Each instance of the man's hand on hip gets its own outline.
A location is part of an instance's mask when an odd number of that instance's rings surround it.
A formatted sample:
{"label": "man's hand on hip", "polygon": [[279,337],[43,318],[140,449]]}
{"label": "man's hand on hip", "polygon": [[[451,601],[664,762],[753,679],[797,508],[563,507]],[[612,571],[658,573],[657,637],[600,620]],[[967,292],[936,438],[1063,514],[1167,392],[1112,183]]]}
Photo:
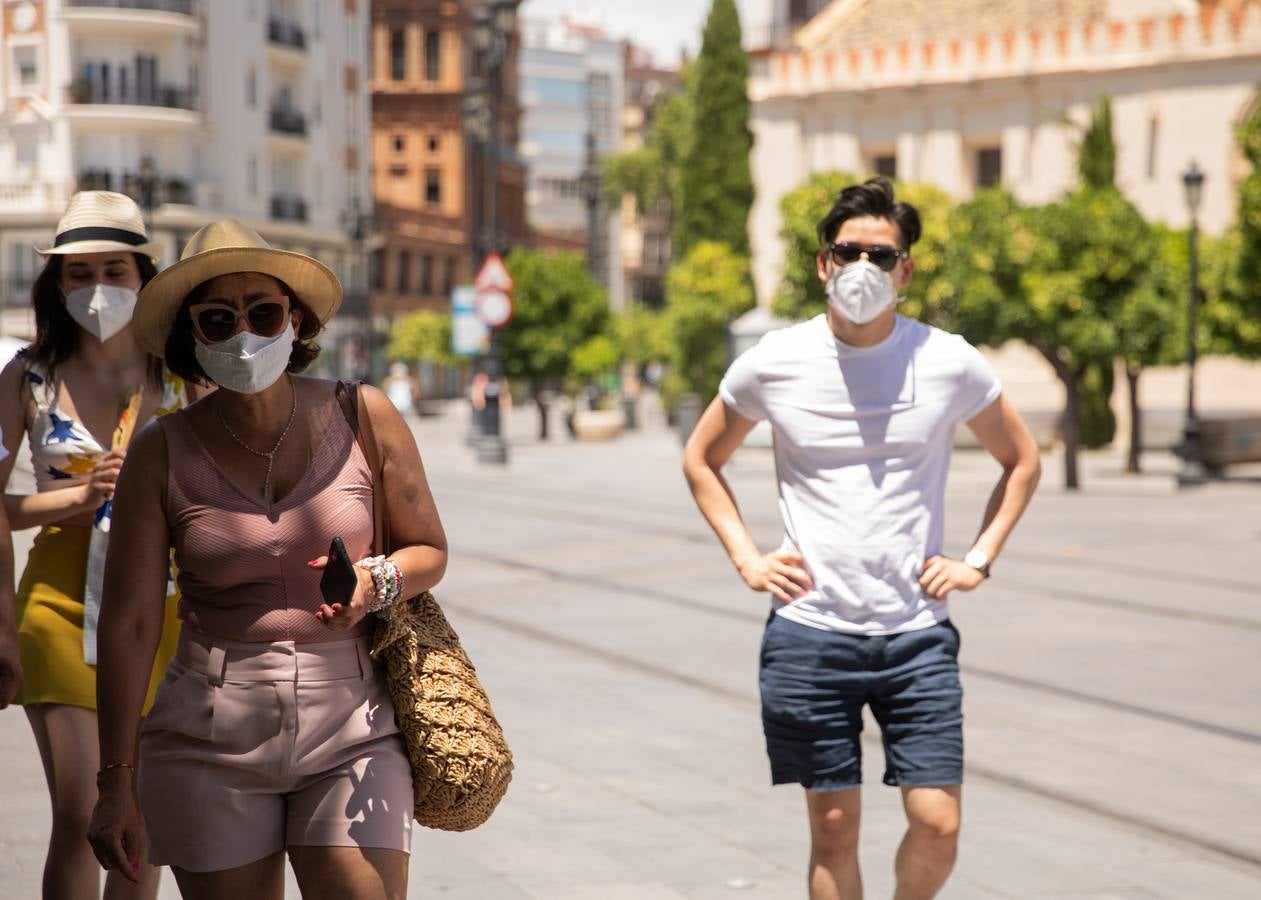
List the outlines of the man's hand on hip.
{"label": "man's hand on hip", "polygon": [[766,554],[749,557],[737,564],[738,571],[749,587],[756,591],[768,591],[784,602],[790,603],[802,596],[813,587],[812,580],[804,567],[804,559],[796,552],[785,550],[777,550]]}
{"label": "man's hand on hip", "polygon": [[926,561],[919,582],[929,596],[938,600],[945,600],[951,590],[971,591],[981,584],[985,576],[981,571],[959,560],[943,556],[934,556]]}

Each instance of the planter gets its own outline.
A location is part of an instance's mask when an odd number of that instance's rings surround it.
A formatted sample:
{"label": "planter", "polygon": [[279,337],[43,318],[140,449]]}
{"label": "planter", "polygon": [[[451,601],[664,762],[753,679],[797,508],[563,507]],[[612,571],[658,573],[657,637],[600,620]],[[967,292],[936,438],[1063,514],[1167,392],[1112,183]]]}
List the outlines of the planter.
{"label": "planter", "polygon": [[619,436],[625,428],[626,420],[622,410],[578,410],[573,413],[573,426],[575,437],[580,440],[607,440]]}

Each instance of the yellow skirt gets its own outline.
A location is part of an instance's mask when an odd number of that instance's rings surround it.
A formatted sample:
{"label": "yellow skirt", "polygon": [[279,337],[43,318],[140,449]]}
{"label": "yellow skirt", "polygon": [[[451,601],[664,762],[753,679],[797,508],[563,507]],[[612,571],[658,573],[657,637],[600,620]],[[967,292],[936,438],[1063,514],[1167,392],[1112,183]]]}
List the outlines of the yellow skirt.
{"label": "yellow skirt", "polygon": [[[84,663],[83,646],[84,597],[90,528],[86,526],[45,526],[36,537],[16,596],[23,683],[16,702],[23,705],[52,703],[96,709],[96,668]],[[176,596],[167,599],[163,632],[154,663],[143,711],[146,715],[168,663],[176,651],[179,629]]]}

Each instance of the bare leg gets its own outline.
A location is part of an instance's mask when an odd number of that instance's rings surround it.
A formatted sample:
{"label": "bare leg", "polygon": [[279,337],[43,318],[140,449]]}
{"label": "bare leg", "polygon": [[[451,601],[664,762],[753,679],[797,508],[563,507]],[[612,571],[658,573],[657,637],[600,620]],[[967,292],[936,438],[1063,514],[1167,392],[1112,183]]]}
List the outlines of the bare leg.
{"label": "bare leg", "polygon": [[811,850],[809,876],[809,900],[862,900],[863,890],[858,861],[858,849],[861,803],[861,788],[857,787],[841,791],[819,792],[807,790],[806,796],[811,832]]}
{"label": "bare leg", "polygon": [[896,864],[897,889],[894,896],[895,900],[929,900],[935,896],[947,879],[955,863],[961,815],[961,785],[934,787],[902,787],[903,801],[908,821],[908,829],[897,853]]}
{"label": "bare leg", "polygon": [[403,851],[374,848],[304,846],[289,848],[290,860],[304,900],[405,900],[407,890],[409,855]]}
{"label": "bare leg", "polygon": [[[192,872],[172,867],[183,900],[268,900],[283,900],[284,890],[284,853],[279,851],[262,859],[236,868],[211,872]],[[214,835],[207,835],[208,840],[214,840]]]}
{"label": "bare leg", "polygon": [[[99,766],[96,712],[90,709],[60,704],[41,704],[24,707],[43,762],[52,806],[52,828],[42,885],[43,897],[58,900],[96,900],[100,895],[100,866],[92,852],[86,836],[96,796],[95,773]],[[157,894],[160,872],[142,862],[141,885],[135,885],[118,873],[107,875],[105,896],[110,900],[152,900]]]}

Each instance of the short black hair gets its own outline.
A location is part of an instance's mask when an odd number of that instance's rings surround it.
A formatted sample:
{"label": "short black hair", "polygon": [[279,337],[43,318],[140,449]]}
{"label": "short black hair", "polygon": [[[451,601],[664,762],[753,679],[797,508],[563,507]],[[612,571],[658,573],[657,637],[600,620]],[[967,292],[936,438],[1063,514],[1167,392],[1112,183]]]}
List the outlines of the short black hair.
{"label": "short black hair", "polygon": [[920,216],[917,210],[909,204],[896,201],[894,188],[886,177],[876,176],[861,184],[847,186],[840,192],[831,210],[818,224],[817,231],[821,245],[825,247],[834,240],[842,224],[850,218],[872,217],[890,220],[898,227],[902,240],[902,249],[908,251],[920,238],[922,231]]}
{"label": "short black hair", "polygon": [[[183,379],[205,386],[214,385],[213,381],[205,372],[195,355],[195,339],[189,308],[202,301],[208,292],[211,279],[199,284],[185,297],[176,316],[164,348],[164,359],[169,370]],[[291,310],[300,311],[302,318],[286,371],[296,373],[303,371],[318,357],[321,348],[313,340],[324,328],[318,318],[296,295],[285,282],[275,279],[289,300]]]}

